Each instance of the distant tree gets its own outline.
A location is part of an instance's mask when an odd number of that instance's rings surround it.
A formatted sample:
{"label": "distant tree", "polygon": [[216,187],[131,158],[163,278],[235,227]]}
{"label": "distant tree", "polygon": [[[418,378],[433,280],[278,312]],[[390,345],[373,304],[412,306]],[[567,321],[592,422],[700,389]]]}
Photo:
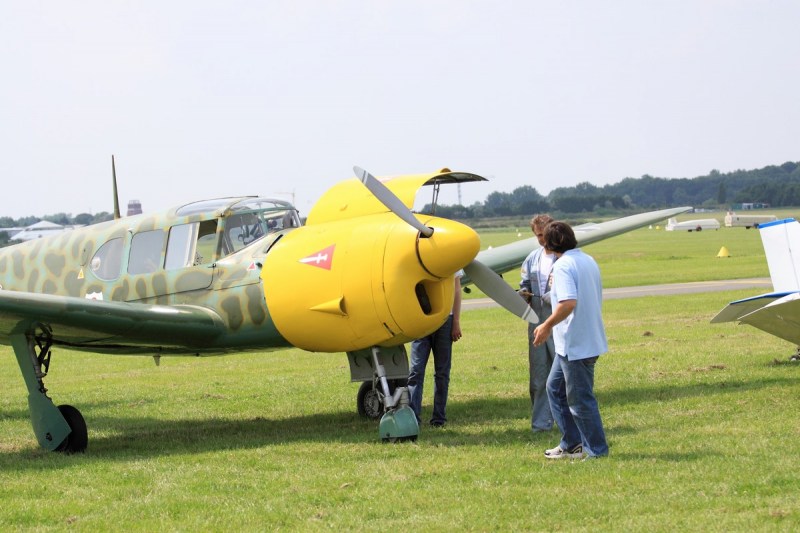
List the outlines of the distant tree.
{"label": "distant tree", "polygon": [[593,196],[597,196],[600,191],[598,187],[588,182],[581,182],[574,187],[576,195],[589,197]]}
{"label": "distant tree", "polygon": [[28,216],[26,217],[22,217],[16,220],[16,226],[25,227],[36,223],[42,220],[42,219],[32,216]]}
{"label": "distant tree", "polygon": [[510,193],[500,192],[494,192],[489,194],[484,204],[489,216],[495,215],[496,216],[507,216],[512,214],[512,196]]}
{"label": "distant tree", "polygon": [[[15,227],[16,225],[15,221],[11,217],[3,216],[4,217],[0,217],[0,227],[5,228],[11,227]],[[1,232],[4,233],[6,232]]]}
{"label": "distant tree", "polygon": [[71,224],[71,216],[65,213],[59,213],[52,215],[45,215],[44,220],[58,224],[63,225],[67,225]]}
{"label": "distant tree", "polygon": [[113,213],[111,213],[103,211],[98,213],[94,215],[94,219],[92,223],[96,224],[97,223],[108,221],[114,219]]}
{"label": "distant tree", "polygon": [[727,200],[727,193],[724,179],[719,182],[717,197],[717,203],[721,205],[725,204]]}
{"label": "distant tree", "polygon": [[74,224],[83,225],[87,225],[92,224],[94,220],[94,216],[88,213],[81,213],[76,215],[73,220]]}
{"label": "distant tree", "polygon": [[693,203],[689,194],[687,194],[681,187],[677,187],[679,188],[675,189],[672,195],[672,200],[675,204],[680,205],[692,204]]}
{"label": "distant tree", "polygon": [[512,191],[510,201],[513,215],[531,215],[535,213],[544,212],[549,210],[549,204],[545,198],[533,187],[527,185],[518,188]]}
{"label": "distant tree", "polygon": [[469,218],[482,218],[486,217],[486,210],[484,204],[479,202],[476,202],[467,208],[468,210]]}

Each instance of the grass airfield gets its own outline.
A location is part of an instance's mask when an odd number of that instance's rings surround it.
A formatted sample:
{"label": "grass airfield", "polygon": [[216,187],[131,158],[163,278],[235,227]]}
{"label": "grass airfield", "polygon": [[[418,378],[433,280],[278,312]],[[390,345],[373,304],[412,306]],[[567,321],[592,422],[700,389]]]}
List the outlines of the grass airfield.
{"label": "grass airfield", "polygon": [[[56,349],[46,383],[55,402],[79,406],[89,425],[88,453],[68,456],[40,451],[30,428],[24,387],[11,348],[0,346],[0,529],[171,531],[374,529],[584,531],[797,531],[800,527],[800,507],[797,502],[800,473],[800,423],[796,414],[800,388],[800,365],[787,362],[795,347],[749,327],[708,322],[728,301],[756,294],[752,290],[607,301],[603,309],[611,351],[597,364],[596,389],[611,449],[609,458],[590,462],[546,461],[541,451],[558,443],[558,434],[533,436],[530,431],[525,325],[496,308],[463,313],[464,338],[455,345],[447,427],[441,431],[423,427],[417,443],[383,444],[377,440],[377,423],[359,418],[355,410],[356,384],[350,384],[345,356],[292,350],[203,359],[163,357],[158,368],[150,358],[112,357]],[[643,229],[585,248],[599,260],[607,287],[768,275],[757,231],[725,228],[716,232],[686,233]],[[424,415],[430,413],[432,380],[425,389]],[[715,257],[723,244],[731,252],[730,258]],[[508,242],[515,234],[484,236],[486,243],[496,236]]]}

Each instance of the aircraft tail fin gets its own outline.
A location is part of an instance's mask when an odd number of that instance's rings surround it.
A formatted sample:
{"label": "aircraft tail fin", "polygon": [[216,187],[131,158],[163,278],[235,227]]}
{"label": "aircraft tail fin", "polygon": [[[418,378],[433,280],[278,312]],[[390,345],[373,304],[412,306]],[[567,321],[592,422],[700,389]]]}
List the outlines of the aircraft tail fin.
{"label": "aircraft tail fin", "polygon": [[[800,224],[794,219],[790,218],[758,225],[769,269],[774,292],[731,302],[710,321],[716,323],[732,321],[739,321],[755,325],[766,331],[765,327],[757,326],[754,321],[758,311],[769,309],[772,313],[788,297],[800,291]],[[758,314],[758,318],[765,316],[766,311]]]}
{"label": "aircraft tail fin", "polygon": [[778,293],[786,293],[800,290],[800,223],[792,218],[761,224],[759,228],[767,260],[774,291]]}

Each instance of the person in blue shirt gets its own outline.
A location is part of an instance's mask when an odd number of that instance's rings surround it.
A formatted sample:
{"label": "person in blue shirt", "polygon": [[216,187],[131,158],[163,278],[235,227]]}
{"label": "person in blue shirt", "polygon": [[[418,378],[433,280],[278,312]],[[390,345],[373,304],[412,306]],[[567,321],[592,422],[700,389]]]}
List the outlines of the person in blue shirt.
{"label": "person in blue shirt", "polygon": [[545,457],[553,459],[588,457],[592,458],[608,455],[608,446],[594,390],[594,369],[599,356],[609,351],[601,312],[602,300],[602,287],[599,267],[593,258],[580,250],[572,228],[564,222],[554,221],[545,228],[545,247],[556,254],[557,259],[553,267],[553,286],[551,290],[551,300],[554,304],[552,315],[534,329],[534,344],[542,345],[552,333],[556,354],[547,382],[547,391],[554,419],[562,434],[559,445],[545,451]]}
{"label": "person in blue shirt", "polygon": [[421,408],[426,367],[432,351],[434,364],[434,390],[432,415],[430,421],[430,427],[441,428],[446,424],[446,405],[448,396],[452,354],[452,344],[460,339],[462,335],[460,323],[461,297],[461,287],[460,278],[464,275],[463,270],[455,274],[455,288],[453,308],[448,318],[442,326],[430,335],[413,341],[411,345],[411,363],[408,380],[409,404],[416,416],[419,425],[421,421]]}
{"label": "person in blue shirt", "polygon": [[[530,222],[531,228],[539,243],[540,247],[531,252],[524,261],[521,268],[520,295],[524,297],[538,318],[540,323],[546,320],[552,313],[550,294],[550,274],[556,255],[544,248],[544,229],[553,219],[549,215],[541,214],[533,217]],[[534,433],[551,431],[554,422],[546,389],[546,383],[554,358],[555,351],[552,338],[537,346],[533,344],[535,325],[528,322],[529,388],[531,403],[531,428]]]}

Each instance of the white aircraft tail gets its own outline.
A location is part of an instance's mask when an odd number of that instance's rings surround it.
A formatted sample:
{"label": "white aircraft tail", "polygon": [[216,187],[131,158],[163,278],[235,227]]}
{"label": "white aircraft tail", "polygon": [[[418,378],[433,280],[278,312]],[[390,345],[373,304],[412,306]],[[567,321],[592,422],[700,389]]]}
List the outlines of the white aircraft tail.
{"label": "white aircraft tail", "polygon": [[800,224],[794,219],[785,219],[759,225],[760,232],[774,289],[771,293],[732,302],[712,319],[712,323],[735,321],[755,327],[772,335],[796,344],[800,347]]}
{"label": "white aircraft tail", "polygon": [[796,220],[791,218],[762,224],[759,228],[767,260],[774,291],[778,293],[800,291],[800,223]]}

